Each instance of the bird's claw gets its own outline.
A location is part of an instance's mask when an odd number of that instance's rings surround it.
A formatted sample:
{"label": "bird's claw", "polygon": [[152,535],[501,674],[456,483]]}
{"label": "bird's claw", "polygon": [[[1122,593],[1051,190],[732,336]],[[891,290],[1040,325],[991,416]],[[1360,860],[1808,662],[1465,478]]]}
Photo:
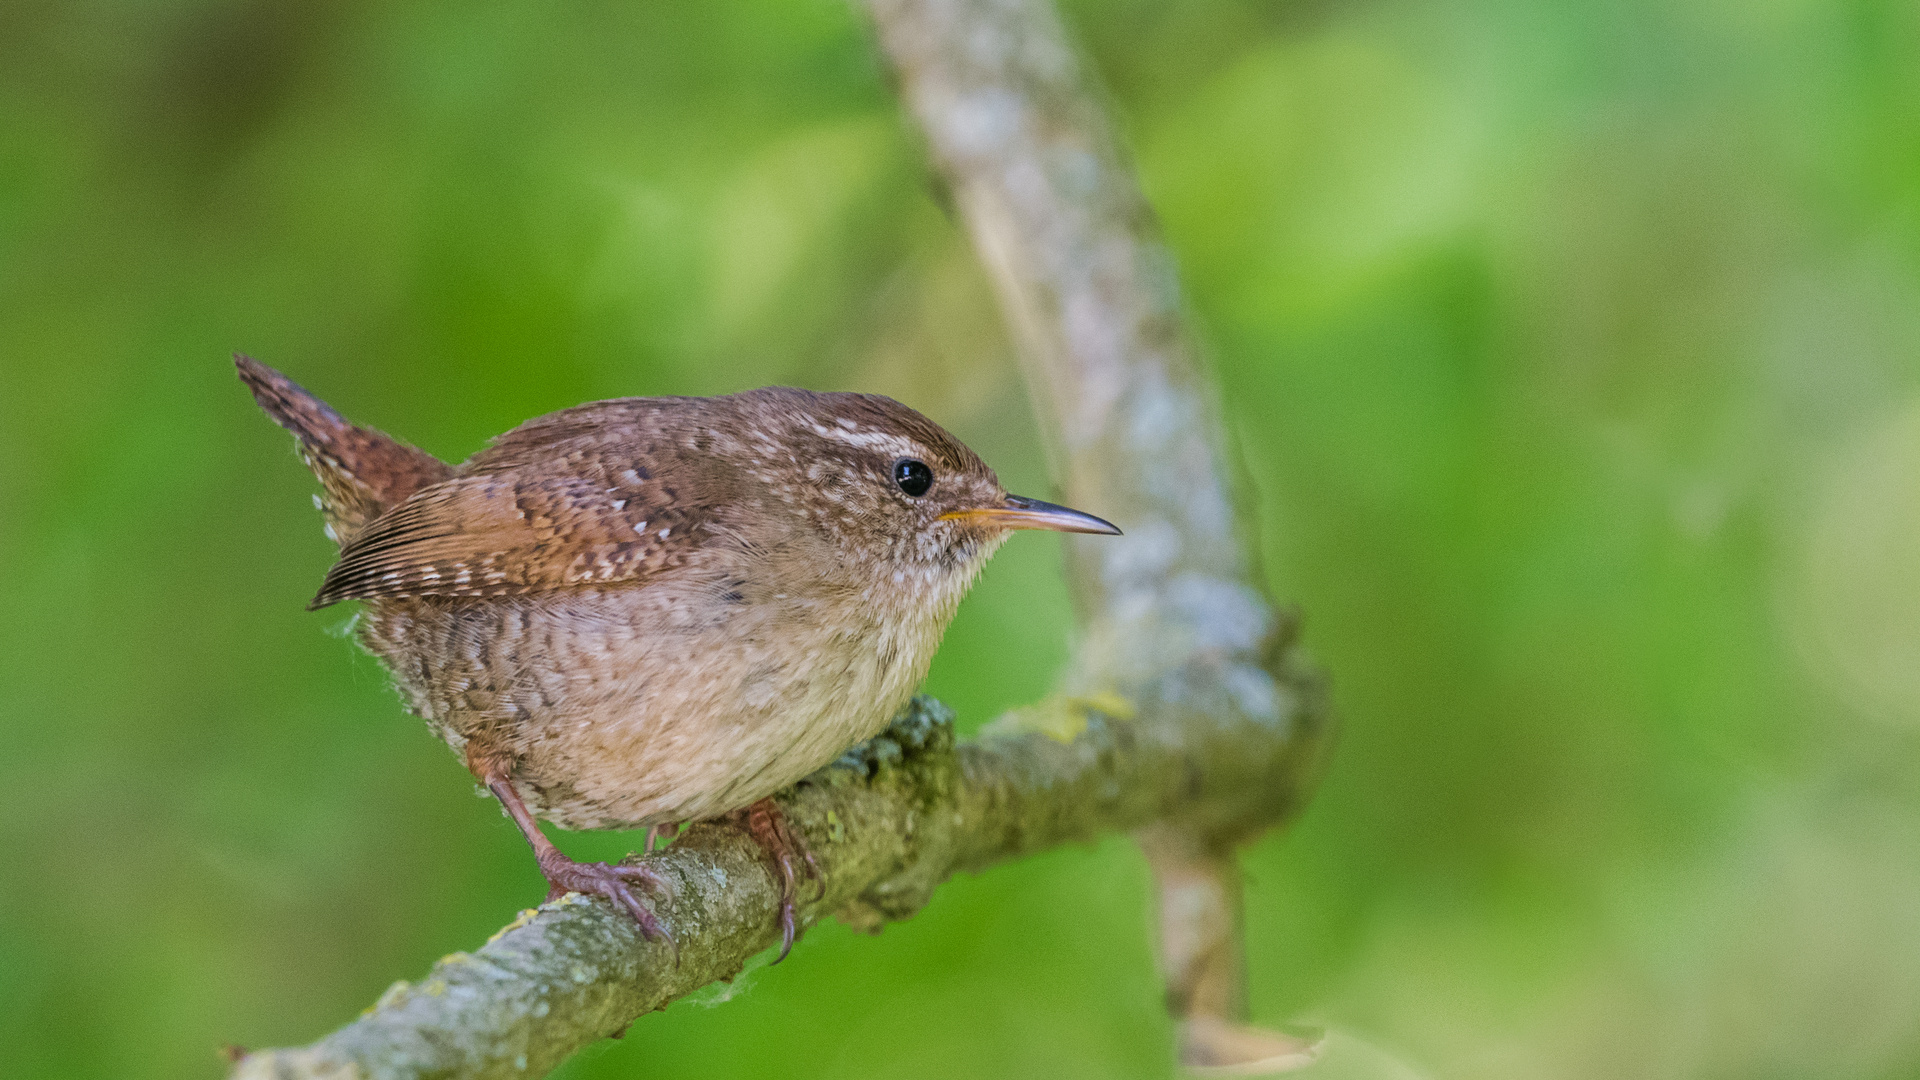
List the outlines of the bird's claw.
{"label": "bird's claw", "polygon": [[807,875],[816,883],[815,903],[825,897],[824,875],[808,846],[789,826],[777,803],[771,798],[764,798],[743,811],[745,829],[769,856],[777,873],[780,890],[778,917],[782,935],[780,952],[773,963],[778,963],[786,958],[799,934],[796,903],[798,876],[795,864],[796,854],[804,863]]}
{"label": "bird's claw", "polygon": [[604,862],[583,863],[558,854],[540,859],[540,868],[549,884],[548,902],[557,899],[570,892],[605,898],[635,921],[644,939],[651,941],[663,941],[673,948],[676,966],[679,956],[678,943],[628,885],[637,885],[661,897],[670,895],[671,889],[665,878],[650,867],[642,865],[609,864]]}

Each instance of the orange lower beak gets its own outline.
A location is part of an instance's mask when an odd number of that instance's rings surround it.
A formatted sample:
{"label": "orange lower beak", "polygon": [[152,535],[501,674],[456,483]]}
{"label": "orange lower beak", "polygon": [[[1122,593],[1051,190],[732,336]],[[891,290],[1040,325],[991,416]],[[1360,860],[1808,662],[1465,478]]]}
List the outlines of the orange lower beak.
{"label": "orange lower beak", "polygon": [[1009,529],[1036,529],[1066,532],[1108,535],[1121,535],[1121,530],[1105,520],[1063,506],[1017,496],[1008,496],[1002,505],[948,512],[941,515],[941,519],[952,519]]}

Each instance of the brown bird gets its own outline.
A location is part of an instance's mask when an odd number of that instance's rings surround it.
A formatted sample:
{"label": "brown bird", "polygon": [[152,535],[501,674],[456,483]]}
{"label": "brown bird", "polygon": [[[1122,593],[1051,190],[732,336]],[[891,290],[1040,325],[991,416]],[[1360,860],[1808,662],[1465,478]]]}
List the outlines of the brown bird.
{"label": "brown bird", "polygon": [[572,861],[539,830],[536,817],[568,829],[650,828],[734,815],[769,854],[781,885],[782,958],[795,937],[796,862],[812,868],[811,858],[769,797],[882,730],[922,681],[948,622],[989,556],[1015,528],[1119,534],[1109,522],[1064,507],[1009,495],[973,451],[920,413],[883,396],[768,388],[722,397],[626,398],[585,404],[524,422],[457,467],[346,419],[277,371],[239,355],[238,371],[268,415],[296,436],[299,451],[324,488],[316,502],[341,553],[309,607],[361,600],[360,641],[388,665],[406,700],[498,799],[532,845],[553,897],[571,891],[604,897],[631,915],[650,940],[666,935],[630,885],[662,887],[649,868]]}

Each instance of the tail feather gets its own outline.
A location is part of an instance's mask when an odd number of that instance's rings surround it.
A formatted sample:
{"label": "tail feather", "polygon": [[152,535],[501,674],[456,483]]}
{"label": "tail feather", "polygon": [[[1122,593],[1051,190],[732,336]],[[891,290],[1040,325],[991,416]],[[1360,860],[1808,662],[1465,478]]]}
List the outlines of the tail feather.
{"label": "tail feather", "polygon": [[420,489],[451,477],[453,469],[434,457],[375,430],[352,425],[328,405],[279,372],[244,355],[234,355],[239,374],[259,404],[275,422],[295,435],[302,459],[321,481],[324,493],[319,500],[331,538],[343,546],[364,527]]}

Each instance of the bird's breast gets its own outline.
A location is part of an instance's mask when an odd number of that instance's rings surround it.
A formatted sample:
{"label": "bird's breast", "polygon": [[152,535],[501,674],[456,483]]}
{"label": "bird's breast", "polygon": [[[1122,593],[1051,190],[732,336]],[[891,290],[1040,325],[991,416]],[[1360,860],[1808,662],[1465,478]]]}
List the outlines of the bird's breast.
{"label": "bird's breast", "polygon": [[370,605],[363,637],[387,661],[417,709],[458,749],[471,737],[501,740],[516,762],[515,780],[540,816],[573,828],[636,827],[662,821],[695,820],[736,810],[799,779],[883,727],[922,681],[945,624],[942,612],[896,611],[848,589],[769,588],[735,573],[634,588],[576,589],[502,600],[421,599]]}

